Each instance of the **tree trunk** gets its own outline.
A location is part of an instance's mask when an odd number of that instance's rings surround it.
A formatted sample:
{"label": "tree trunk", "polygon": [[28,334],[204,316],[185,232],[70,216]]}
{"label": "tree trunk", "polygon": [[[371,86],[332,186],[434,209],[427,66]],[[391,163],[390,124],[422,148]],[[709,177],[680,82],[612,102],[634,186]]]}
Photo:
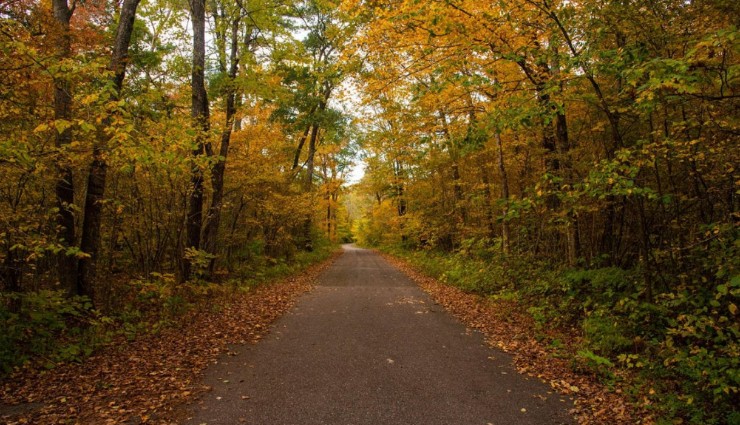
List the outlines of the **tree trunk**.
{"label": "tree trunk", "polygon": [[326,217],[326,221],[327,239],[328,237],[331,241],[332,240],[331,235],[331,229],[332,231],[331,223],[332,213],[331,202],[332,200],[331,195],[329,190],[327,188],[327,192],[325,196],[325,200],[327,204]]}
{"label": "tree trunk", "polygon": [[[309,133],[312,130],[313,124],[306,125],[306,127],[301,137],[298,145],[295,152],[294,157],[292,169],[294,171],[298,168],[299,164],[300,156],[306,141],[308,139]],[[309,110],[307,115],[310,119],[314,115],[319,105],[318,105]]]}
{"label": "tree trunk", "polygon": [[461,184],[461,178],[459,170],[459,166],[456,159],[453,160],[452,168],[453,188],[455,200],[455,206],[459,214],[461,224],[465,225],[467,221],[467,211],[464,204],[464,196]]}
{"label": "tree trunk", "polygon": [[[230,66],[228,73],[229,83],[225,102],[226,109],[225,126],[221,136],[221,141],[219,151],[219,156],[213,168],[211,178],[213,192],[207,220],[204,231],[204,247],[207,252],[215,255],[216,251],[223,199],[224,180],[226,161],[229,151],[232,129],[236,110],[235,105],[236,91],[233,84],[238,70],[239,58],[238,30],[240,20],[238,16],[233,20],[231,29]],[[212,278],[215,265],[215,257],[209,262],[208,277]]]}
{"label": "tree trunk", "polygon": [[298,145],[295,152],[294,157],[292,169],[295,170],[298,168],[301,153],[312,127],[310,124],[305,129],[302,135]]}
{"label": "tree trunk", "polygon": [[[403,167],[403,163],[396,158],[393,162],[394,180],[393,186],[395,187],[396,194],[395,194],[397,213],[398,217],[404,217],[407,212],[407,202],[405,194],[405,172]],[[401,234],[401,239],[404,243],[408,241],[408,235],[406,232],[406,220],[399,220],[399,231]],[[378,198],[379,202],[380,204],[380,198]]]}
{"label": "tree trunk", "polygon": [[464,225],[467,220],[467,212],[463,204],[463,192],[460,183],[460,177],[458,161],[458,148],[452,138],[449,128],[447,117],[445,111],[441,109],[438,112],[442,125],[442,130],[448,145],[448,151],[452,165],[451,165],[453,189],[453,196],[454,200],[453,207],[459,221],[453,225],[453,234],[451,237],[450,245],[454,248],[457,238],[459,241],[459,231],[460,225]]}
{"label": "tree trunk", "polygon": [[[90,256],[79,260],[77,288],[79,294],[86,295],[94,302],[96,289],[95,282],[101,242],[102,203],[105,192],[107,165],[105,157],[109,137],[106,133],[106,129],[111,123],[110,117],[106,117],[97,129],[97,138],[93,147],[93,159],[88,175],[84,209],[84,220],[82,226],[82,232],[80,250]],[[124,80],[128,56],[128,50],[133,30],[136,10],[141,0],[125,0],[121,8],[119,22],[109,68],[113,73],[114,90],[111,96],[112,100],[117,100],[120,96]]]}
{"label": "tree trunk", "polygon": [[4,253],[5,258],[4,258],[2,266],[0,268],[0,282],[2,282],[2,290],[9,292],[21,292],[21,279],[22,275],[21,270],[23,263],[17,252],[17,249],[6,249]]}
{"label": "tree trunk", "polygon": [[[534,87],[535,95],[543,114],[548,115],[555,105],[552,104],[550,95],[548,92],[547,82],[553,79],[553,73],[549,65],[543,62],[539,62],[533,65],[527,62],[526,58],[522,57],[516,62]],[[556,120],[546,119],[542,124],[542,140],[541,144],[545,151],[544,162],[546,173],[558,176],[560,169],[560,162],[557,156],[557,128]],[[560,206],[560,201],[556,194],[549,194],[545,201],[546,206],[551,210],[557,210]]]}
{"label": "tree trunk", "polygon": [[[313,124],[309,140],[308,153],[306,164],[306,174],[304,184],[304,190],[306,193],[310,193],[313,187],[314,161],[316,150],[316,144],[318,137],[319,125]],[[313,251],[313,243],[311,235],[312,219],[312,210],[307,211],[307,216],[304,222],[304,246],[307,251]]]}
{"label": "tree trunk", "polygon": [[485,164],[480,164],[480,167],[484,192],[484,197],[485,215],[487,223],[488,231],[488,237],[492,239],[496,236],[495,223],[493,215],[492,195],[489,174]]}
{"label": "tree trunk", "polygon": [[[67,160],[64,150],[71,142],[73,128],[69,127],[56,134],[55,145],[60,155],[57,161],[57,180],[55,186],[55,191],[58,211],[57,220],[58,231],[57,236],[59,242],[64,249],[57,256],[59,282],[62,288],[70,294],[77,294],[77,261],[75,256],[68,255],[67,249],[74,246],[76,242],[76,234],[74,209],[74,193],[73,172]],[[58,52],[60,60],[68,59],[71,55],[70,21],[74,11],[74,2],[71,8],[65,0],[53,0],[53,14],[57,23],[61,28],[62,37],[58,41],[59,48]],[[71,122],[72,95],[70,82],[63,77],[55,79],[54,94],[54,119],[61,121]]]}
{"label": "tree trunk", "polygon": [[503,146],[500,134],[496,132],[495,137],[498,149],[498,166],[502,183],[502,197],[505,202],[504,209],[502,216],[502,250],[504,254],[508,254],[510,251],[510,240],[508,219],[509,197],[509,184],[504,159]]}
{"label": "tree trunk", "polygon": [[[568,184],[572,184],[575,178],[573,174],[572,162],[570,160],[569,151],[571,147],[568,133],[566,116],[564,112],[558,111],[556,115],[556,135],[559,151],[562,156],[561,166],[568,180]],[[567,232],[568,248],[568,259],[569,265],[573,266],[582,255],[580,240],[580,229],[578,214],[571,210],[568,214],[570,225]]]}
{"label": "tree trunk", "polygon": [[[209,111],[205,80],[205,0],[191,0],[191,18],[193,29],[193,39],[192,88],[192,102],[191,115],[196,134],[195,146],[192,152],[193,162],[191,169],[191,188],[186,226],[186,248],[200,249],[201,233],[203,217],[203,174],[197,160],[204,153],[204,140],[209,129]],[[183,258],[181,277],[182,281],[190,279],[192,268],[188,258]]]}
{"label": "tree trunk", "polygon": [[[619,112],[612,107],[604,94],[600,85],[596,80],[595,75],[590,68],[586,61],[580,61],[579,66],[585,77],[590,84],[606,116],[609,123],[611,135],[611,145],[605,144],[605,150],[607,159],[613,159],[615,152],[622,147],[623,143],[620,127],[620,117]],[[600,248],[601,253],[609,255],[608,264],[613,264],[616,251],[614,228],[616,217],[616,201],[614,195],[607,195],[604,213],[604,232],[601,239]],[[573,57],[580,59],[580,54],[570,34],[560,20],[556,13],[550,10],[547,14],[557,26],[564,39],[565,42]]]}
{"label": "tree trunk", "polygon": [[395,184],[397,203],[397,213],[399,217],[405,216],[407,211],[407,205],[405,197],[404,181],[405,181],[404,174],[403,163],[396,159],[394,162],[394,170]]}
{"label": "tree trunk", "polygon": [[[330,235],[330,240],[336,243],[337,235],[338,222],[337,219],[337,210],[335,207],[331,212],[332,232]],[[331,195],[331,201],[332,205],[337,205],[338,197],[339,199],[339,194],[336,189]]]}

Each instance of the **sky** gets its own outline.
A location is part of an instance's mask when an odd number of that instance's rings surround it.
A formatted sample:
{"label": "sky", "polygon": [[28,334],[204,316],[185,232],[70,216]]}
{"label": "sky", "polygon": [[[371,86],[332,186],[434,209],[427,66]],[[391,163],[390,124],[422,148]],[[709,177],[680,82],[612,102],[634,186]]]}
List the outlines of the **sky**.
{"label": "sky", "polygon": [[366,164],[362,160],[358,159],[356,164],[348,175],[347,178],[347,184],[350,185],[358,183],[361,180],[365,173],[365,168]]}

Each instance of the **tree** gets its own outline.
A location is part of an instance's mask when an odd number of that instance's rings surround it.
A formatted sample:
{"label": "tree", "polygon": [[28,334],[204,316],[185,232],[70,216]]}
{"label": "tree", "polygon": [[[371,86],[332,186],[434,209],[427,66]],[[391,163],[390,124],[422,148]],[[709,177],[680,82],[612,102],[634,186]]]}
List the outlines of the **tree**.
{"label": "tree", "polygon": [[[211,202],[205,222],[204,231],[204,250],[215,255],[222,208],[225,170],[236,110],[236,102],[237,94],[235,81],[239,67],[240,54],[240,26],[242,13],[249,13],[243,10],[242,2],[236,2],[237,11],[228,11],[225,3],[220,5],[221,10],[214,11],[214,21],[216,29],[219,60],[218,64],[219,72],[225,76],[224,87],[225,121],[220,140],[220,147],[211,172],[212,193]],[[248,27],[243,42],[243,49],[248,50],[254,39],[253,29]],[[215,257],[209,262],[208,275],[212,276],[215,263]],[[227,40],[229,45],[228,61],[226,50]]]}
{"label": "tree", "polygon": [[[294,11],[297,27],[306,31],[306,36],[293,54],[287,57],[288,61],[279,64],[279,71],[283,74],[284,82],[291,92],[290,98],[290,107],[278,111],[282,119],[295,125],[301,132],[294,154],[293,167],[294,174],[304,168],[302,190],[311,197],[314,187],[316,154],[322,133],[332,130],[337,114],[329,105],[332,94],[345,76],[345,68],[350,65],[339,60],[343,45],[350,35],[352,26],[342,15],[334,1],[321,1],[311,0],[297,4]],[[309,251],[313,249],[311,230],[313,226],[313,211],[307,211],[303,229],[304,248]],[[298,165],[305,151],[305,160],[302,167]]]}
{"label": "tree", "polygon": [[[93,148],[93,158],[88,175],[80,249],[87,257],[80,258],[76,294],[85,295],[94,301],[96,289],[96,275],[101,246],[102,203],[104,199],[107,170],[107,164],[106,160],[110,127],[112,120],[110,116],[106,116],[98,127]],[[125,0],[121,6],[108,70],[111,74],[109,102],[116,104],[120,98],[126,71],[129,47],[134,27],[136,13],[140,0]]]}
{"label": "tree", "polygon": [[[74,182],[72,170],[68,162],[65,151],[72,139],[72,87],[67,76],[60,73],[55,80],[54,93],[54,118],[59,130],[55,140],[55,145],[59,152],[57,173],[58,175],[55,189],[58,209],[57,223],[58,229],[57,236],[62,248],[58,256],[59,283],[71,293],[75,293],[77,289],[77,258],[71,249],[76,243],[76,233],[74,209]],[[72,53],[72,45],[70,31],[70,21],[76,7],[76,0],[70,5],[67,0],[53,0],[53,14],[58,27],[57,32],[58,60],[62,62],[69,61]]]}
{"label": "tree", "polygon": [[193,33],[193,51],[191,85],[192,92],[191,99],[191,115],[193,129],[195,133],[193,151],[192,149],[191,183],[186,226],[185,256],[182,263],[181,274],[181,280],[189,280],[192,272],[192,261],[201,247],[201,235],[203,220],[204,184],[204,177],[200,158],[206,153],[207,135],[210,128],[210,118],[208,96],[205,85],[205,18],[206,0],[191,0],[190,4]]}

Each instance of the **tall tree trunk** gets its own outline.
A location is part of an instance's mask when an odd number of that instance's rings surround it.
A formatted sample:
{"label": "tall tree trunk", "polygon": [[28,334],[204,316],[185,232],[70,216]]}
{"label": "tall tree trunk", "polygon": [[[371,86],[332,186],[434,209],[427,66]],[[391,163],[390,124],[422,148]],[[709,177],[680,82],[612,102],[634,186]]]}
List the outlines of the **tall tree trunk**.
{"label": "tall tree trunk", "polygon": [[[555,23],[573,57],[579,59],[579,66],[584,76],[590,84],[609,123],[611,138],[611,144],[605,143],[605,150],[607,159],[613,159],[615,152],[623,146],[623,141],[620,128],[620,112],[611,106],[587,61],[581,60],[581,52],[577,48],[572,38],[555,11],[546,6],[544,10],[549,18]],[[616,207],[616,196],[607,194],[604,212],[604,228],[600,245],[600,253],[609,255],[608,264],[612,264],[618,248],[615,238],[614,228],[617,214]]]}
{"label": "tall tree trunk", "polygon": [[397,213],[400,218],[405,215],[407,211],[407,205],[405,197],[405,175],[404,171],[403,164],[400,160],[396,159],[393,161],[394,173],[394,184],[396,192],[397,204]]}
{"label": "tall tree trunk", "polygon": [[[58,212],[57,219],[58,232],[57,237],[63,248],[73,247],[76,242],[75,216],[73,211],[74,205],[74,192],[73,173],[64,151],[71,142],[73,128],[69,127],[56,134],[55,146],[59,151],[60,156],[57,161],[57,178],[55,189]],[[70,22],[76,3],[69,6],[66,0],[53,0],[53,13],[56,23],[60,26],[61,32],[58,54],[60,60],[67,60],[71,55],[71,45]],[[65,77],[55,78],[54,95],[54,116],[55,120],[70,122],[72,117],[71,111],[72,103],[71,84]],[[75,256],[69,256],[65,248],[57,255],[59,281],[63,289],[72,294],[77,294],[77,261]]]}
{"label": "tall tree trunk", "polygon": [[[304,182],[304,191],[309,194],[313,188],[313,182],[315,157],[319,131],[320,127],[316,121],[311,125],[311,131],[309,141],[306,164],[306,174]],[[311,235],[312,220],[313,212],[309,209],[307,216],[304,222],[304,246],[307,251],[313,251],[313,243]],[[311,109],[311,116],[315,113],[322,114],[326,109],[332,88],[329,84],[324,90],[322,99],[318,103],[317,107]],[[317,117],[310,117],[315,121]],[[299,155],[300,151],[296,153]]]}
{"label": "tall tree trunk", "polygon": [[313,187],[313,180],[315,165],[315,160],[316,146],[318,137],[319,127],[318,125],[313,125],[309,139],[308,154],[306,164],[306,174],[304,182],[304,190],[309,193]]}
{"label": "tall tree trunk", "polygon": [[[319,125],[313,124],[309,140],[308,153],[306,164],[306,174],[304,182],[304,191],[309,194],[313,188],[314,162],[316,150],[316,146],[318,137]],[[307,251],[313,251],[313,243],[311,235],[312,219],[312,212],[309,207],[304,224],[304,246]],[[319,109],[323,111],[323,107]]]}
{"label": "tall tree trunk", "polygon": [[[337,208],[333,208],[331,214],[332,230],[330,237],[330,241],[336,242],[337,238],[337,230],[338,226],[337,213]],[[337,205],[338,200],[339,196],[337,189],[335,189],[331,195],[331,201],[332,205]]]}
{"label": "tall tree trunk", "polygon": [[[88,296],[91,300],[95,301],[95,281],[100,250],[101,239],[102,203],[105,192],[107,165],[105,156],[109,137],[105,132],[111,121],[110,117],[106,117],[97,130],[97,138],[93,147],[93,158],[88,175],[84,209],[84,220],[82,226],[82,232],[80,250],[90,256],[79,260],[77,287],[79,294]],[[125,0],[120,10],[120,16],[109,67],[113,74],[114,91],[111,95],[112,100],[119,100],[124,80],[128,56],[128,50],[133,30],[136,10],[141,0]]]}
{"label": "tall tree trunk", "polygon": [[457,155],[455,155],[452,166],[453,189],[455,200],[455,206],[459,214],[459,218],[462,225],[465,225],[467,221],[467,210],[464,204],[464,197],[463,190],[461,184],[461,179],[458,162]]}
{"label": "tall tree trunk", "polygon": [[[294,158],[292,168],[295,172],[298,168],[301,154],[306,141],[314,125],[309,123],[306,127],[299,141],[298,145],[294,154]],[[310,109],[307,116],[311,119],[320,105],[316,105]]]}
{"label": "tall tree trunk", "polygon": [[488,170],[484,163],[479,165],[481,171],[484,194],[485,215],[488,229],[488,237],[492,239],[494,238],[496,234],[493,213],[492,197],[490,181]]}
{"label": "tall tree trunk", "polygon": [[[204,231],[204,247],[207,252],[215,255],[217,244],[223,198],[224,180],[226,161],[228,155],[234,119],[236,111],[235,105],[236,91],[234,85],[239,63],[239,53],[238,32],[240,20],[238,16],[232,22],[231,31],[230,62],[228,74],[229,81],[225,103],[226,109],[225,126],[221,136],[221,141],[219,151],[219,156],[213,168],[211,177],[213,193]],[[209,263],[208,272],[209,278],[213,276],[215,257]]]}
{"label": "tall tree trunk", "polygon": [[301,153],[312,127],[311,125],[307,125],[300,139],[294,155],[292,170],[296,170],[298,167]]}
{"label": "tall tree trunk", "polygon": [[463,192],[460,183],[460,177],[458,161],[458,148],[455,141],[452,138],[446,114],[443,109],[439,109],[438,113],[442,124],[442,131],[447,142],[448,146],[448,151],[452,165],[451,165],[453,189],[453,209],[457,216],[458,222],[454,223],[453,228],[453,234],[449,235],[451,247],[454,247],[459,239],[459,230],[461,225],[464,225],[467,220],[467,212],[463,204]]}
{"label": "tall tree trunk", "polygon": [[[556,134],[559,151],[563,158],[561,165],[564,170],[568,180],[568,184],[572,184],[575,178],[572,167],[569,154],[570,146],[570,142],[568,133],[566,116],[564,112],[558,111],[556,117]],[[568,214],[570,225],[567,231],[568,251],[568,261],[571,266],[582,256],[580,240],[580,227],[578,214],[571,210]]]}
{"label": "tall tree trunk", "polygon": [[331,200],[332,201],[330,190],[327,187],[327,191],[325,195],[325,200],[327,205],[326,214],[326,222],[327,238],[332,240],[331,236],[331,232],[332,228],[331,226],[332,210]]}
{"label": "tall tree trunk", "polygon": [[[393,163],[394,181],[392,187],[394,187],[396,194],[395,194],[397,214],[398,217],[404,217],[407,212],[407,202],[405,192],[405,173],[402,162],[398,159],[394,159]],[[408,239],[408,235],[406,232],[406,220],[399,220],[399,231],[401,234],[401,240],[405,243]],[[380,198],[378,198],[379,202],[380,204]]]}
{"label": "tall tree trunk", "polygon": [[[191,0],[190,4],[191,10],[191,18],[193,29],[193,39],[192,88],[192,100],[191,115],[196,134],[195,146],[192,152],[193,162],[191,169],[191,188],[188,211],[186,222],[186,248],[200,249],[202,223],[203,219],[203,173],[198,163],[198,158],[203,155],[205,142],[209,128],[209,109],[205,81],[205,0]],[[186,280],[190,279],[192,268],[188,258],[183,258],[181,273],[181,279]]]}
{"label": "tall tree trunk", "polygon": [[[543,113],[549,115],[553,109],[557,109],[557,106],[552,103],[550,94],[548,92],[547,82],[552,79],[553,73],[550,68],[546,63],[540,62],[534,65],[534,66],[527,62],[525,58],[521,58],[517,63],[534,87],[537,101]],[[557,119],[551,119],[547,118],[542,126],[542,140],[541,144],[545,151],[544,161],[545,171],[548,174],[559,177],[560,171],[560,161],[558,157],[558,138]],[[560,206],[560,200],[556,193],[550,193],[546,198],[545,203],[550,211],[557,210]]]}
{"label": "tall tree trunk", "polygon": [[568,264],[571,266],[575,265],[577,261],[582,255],[582,251],[580,239],[580,227],[579,218],[577,214],[571,211],[568,216],[570,221],[570,224],[567,235],[568,247]]}
{"label": "tall tree trunk", "polygon": [[5,258],[4,258],[2,266],[0,268],[0,281],[2,284],[2,290],[9,292],[20,292],[21,288],[21,282],[23,262],[17,252],[17,249],[6,249],[4,253]]}
{"label": "tall tree trunk", "polygon": [[508,254],[510,251],[510,239],[508,219],[509,197],[509,184],[504,159],[503,146],[500,133],[495,133],[495,138],[498,149],[498,166],[502,184],[502,198],[504,201],[504,210],[502,216],[502,250],[504,254]]}
{"label": "tall tree trunk", "polygon": [[[559,167],[567,180],[567,184],[573,184],[575,178],[572,165],[570,158],[570,152],[571,146],[568,129],[568,123],[563,103],[555,106],[557,110],[555,112],[555,135],[557,142],[557,151],[560,156]],[[580,231],[579,218],[577,213],[572,210],[568,212],[569,224],[567,231],[567,236],[568,264],[571,266],[575,265],[577,259],[582,256],[580,240]],[[559,78],[560,70],[557,65],[553,65],[552,67],[555,78]],[[562,95],[563,89],[563,82],[559,81],[558,93]]]}

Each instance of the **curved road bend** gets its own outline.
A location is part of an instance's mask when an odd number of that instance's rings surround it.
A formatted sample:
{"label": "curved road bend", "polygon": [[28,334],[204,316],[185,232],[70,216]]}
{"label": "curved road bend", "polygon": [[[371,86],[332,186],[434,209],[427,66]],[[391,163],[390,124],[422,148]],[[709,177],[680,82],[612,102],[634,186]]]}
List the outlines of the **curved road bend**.
{"label": "curved road bend", "polygon": [[320,277],[315,289],[300,299],[294,309],[276,322],[268,336],[258,344],[235,347],[238,355],[225,357],[206,371],[205,384],[213,387],[192,410],[187,423],[197,425],[241,424],[278,425],[348,424],[498,425],[535,424],[540,425],[576,423],[567,413],[572,403],[535,379],[529,379],[517,373],[505,353],[486,347],[481,335],[468,330],[436,304],[408,278],[373,252],[345,245],[345,253]]}

